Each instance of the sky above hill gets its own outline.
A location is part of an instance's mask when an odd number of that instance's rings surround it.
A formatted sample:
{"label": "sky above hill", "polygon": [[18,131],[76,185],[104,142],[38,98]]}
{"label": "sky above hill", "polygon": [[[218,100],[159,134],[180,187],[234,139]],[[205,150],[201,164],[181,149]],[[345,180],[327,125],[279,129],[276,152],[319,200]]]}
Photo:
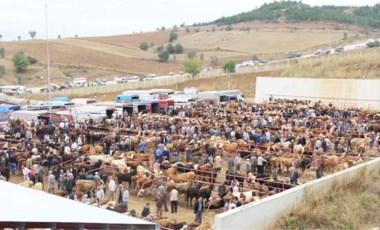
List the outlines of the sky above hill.
{"label": "sky above hill", "polygon": [[[48,21],[48,30],[49,38],[66,37],[74,37],[76,34],[81,37],[86,36],[93,36],[127,34],[135,32],[146,31],[153,31],[158,27],[170,27],[184,23],[189,25],[195,22],[206,22],[214,20],[223,16],[227,16],[251,10],[262,5],[264,2],[269,3],[274,1],[262,0],[143,0],[0,0],[0,33],[2,36],[2,40],[16,40],[19,35],[22,40],[30,38],[28,31],[32,30],[37,32],[36,38],[41,39],[46,39],[46,33],[45,6],[47,3]],[[304,0],[301,2],[312,5],[328,5],[332,3],[335,5],[373,5],[380,2],[380,0],[362,0],[358,1],[336,0]]]}

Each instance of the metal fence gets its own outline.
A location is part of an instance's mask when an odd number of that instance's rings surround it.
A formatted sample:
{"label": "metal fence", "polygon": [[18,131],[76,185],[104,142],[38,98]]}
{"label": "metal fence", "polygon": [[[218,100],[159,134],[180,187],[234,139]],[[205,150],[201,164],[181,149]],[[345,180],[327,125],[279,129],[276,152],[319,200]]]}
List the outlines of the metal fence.
{"label": "metal fence", "polygon": [[[136,89],[146,88],[150,88],[166,86],[172,86],[190,79],[189,75],[177,75],[173,76],[158,77],[148,81],[141,81],[109,84],[97,86],[90,86],[86,87],[72,88],[51,92],[52,97],[64,96],[73,95],[77,96],[90,95],[105,94],[113,92]],[[46,93],[42,94],[46,96]]]}

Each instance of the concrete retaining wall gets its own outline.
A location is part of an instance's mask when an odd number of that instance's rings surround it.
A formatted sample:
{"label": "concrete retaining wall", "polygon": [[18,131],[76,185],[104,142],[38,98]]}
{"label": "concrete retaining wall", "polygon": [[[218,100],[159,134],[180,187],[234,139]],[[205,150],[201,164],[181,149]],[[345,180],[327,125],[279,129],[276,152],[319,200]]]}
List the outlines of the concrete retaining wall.
{"label": "concrete retaining wall", "polygon": [[308,196],[313,196],[314,194],[327,187],[331,187],[335,183],[343,183],[361,175],[361,173],[366,173],[374,169],[380,169],[380,157],[373,160],[333,174],[304,184],[278,194],[268,197],[256,202],[220,214],[215,217],[215,229],[219,230],[240,229],[238,230],[249,229],[269,229],[274,222],[283,214],[291,210],[296,205],[303,201]]}
{"label": "concrete retaining wall", "polygon": [[315,101],[321,101],[327,103],[332,102],[335,106],[342,107],[359,107],[375,109],[379,109],[380,87],[380,80],[376,79],[342,79],[320,78],[294,78],[272,77],[257,77],[256,82],[255,101],[259,103],[269,100],[271,94],[275,100],[276,98],[291,99],[296,99]]}

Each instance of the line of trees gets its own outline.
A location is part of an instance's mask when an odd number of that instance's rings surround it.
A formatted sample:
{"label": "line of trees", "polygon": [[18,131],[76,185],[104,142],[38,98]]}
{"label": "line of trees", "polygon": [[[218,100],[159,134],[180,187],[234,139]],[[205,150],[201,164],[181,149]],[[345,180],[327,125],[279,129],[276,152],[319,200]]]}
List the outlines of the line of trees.
{"label": "line of trees", "polygon": [[[380,3],[373,6],[352,7],[340,6],[312,6],[294,1],[282,1],[280,2],[266,3],[260,7],[251,11],[227,17],[223,17],[211,22],[195,24],[193,25],[201,25],[216,24],[229,25],[242,22],[258,20],[274,21],[278,21],[279,18],[283,16],[290,21],[319,21],[323,20],[362,25],[380,28]],[[346,12],[352,9],[352,11]]]}

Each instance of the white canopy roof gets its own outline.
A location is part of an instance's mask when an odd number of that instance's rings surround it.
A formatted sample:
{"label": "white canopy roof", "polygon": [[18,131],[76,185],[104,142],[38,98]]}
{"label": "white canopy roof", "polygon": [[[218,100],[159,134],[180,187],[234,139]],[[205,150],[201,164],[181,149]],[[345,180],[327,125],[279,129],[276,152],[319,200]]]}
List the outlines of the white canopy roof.
{"label": "white canopy roof", "polygon": [[159,226],[153,223],[107,210],[99,208],[79,202],[53,195],[43,192],[27,188],[0,180],[0,197],[2,197],[2,203],[0,206],[0,228],[9,227],[21,226],[21,228],[34,227],[50,227],[77,228],[74,226],[79,226],[79,228],[124,229],[159,229]]}

